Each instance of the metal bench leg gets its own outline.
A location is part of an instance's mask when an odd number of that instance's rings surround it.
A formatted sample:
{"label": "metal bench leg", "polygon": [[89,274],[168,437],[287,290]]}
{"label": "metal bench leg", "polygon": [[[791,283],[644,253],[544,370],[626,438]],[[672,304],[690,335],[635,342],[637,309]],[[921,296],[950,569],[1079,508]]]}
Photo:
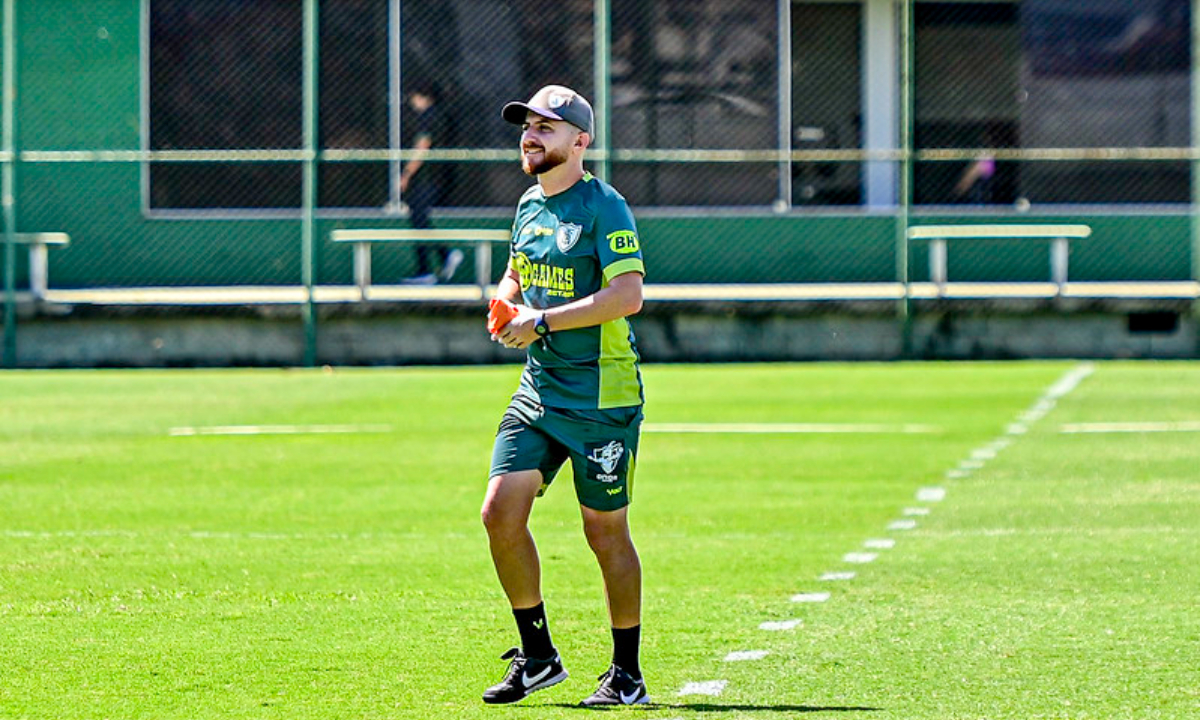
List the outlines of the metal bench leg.
{"label": "metal bench leg", "polygon": [[29,274],[30,286],[33,297],[38,300],[44,300],[48,286],[48,249],[46,245],[41,243],[34,243],[29,246]]}
{"label": "metal bench leg", "polygon": [[354,245],[354,272],[355,282],[359,290],[361,299],[366,301],[371,279],[371,247],[369,242],[361,242]]}
{"label": "metal bench leg", "polygon": [[1056,285],[1058,294],[1062,294],[1066,285],[1068,276],[1069,242],[1067,238],[1054,238],[1051,243],[1050,269],[1052,282]]}
{"label": "metal bench leg", "polygon": [[490,282],[490,277],[492,261],[491,242],[484,240],[475,244],[476,281],[480,288],[482,293],[486,294],[486,289]]}
{"label": "metal bench leg", "polygon": [[944,294],[947,281],[947,243],[944,238],[931,239],[929,246],[929,266],[930,280],[937,286],[939,296]]}

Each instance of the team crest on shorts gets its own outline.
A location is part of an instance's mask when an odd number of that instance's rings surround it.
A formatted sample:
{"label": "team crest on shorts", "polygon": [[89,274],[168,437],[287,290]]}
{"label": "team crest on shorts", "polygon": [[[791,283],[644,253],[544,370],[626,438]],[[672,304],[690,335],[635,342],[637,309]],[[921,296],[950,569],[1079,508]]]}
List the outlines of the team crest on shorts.
{"label": "team crest on shorts", "polygon": [[558,226],[558,231],[556,235],[556,242],[557,246],[561,252],[567,253],[576,245],[582,234],[582,226],[570,223],[563,223]]}
{"label": "team crest on shorts", "polygon": [[615,440],[601,446],[594,447],[588,457],[589,461],[599,466],[602,472],[595,475],[596,479],[605,482],[615,482],[620,478],[615,472],[621,464],[625,449],[622,442]]}

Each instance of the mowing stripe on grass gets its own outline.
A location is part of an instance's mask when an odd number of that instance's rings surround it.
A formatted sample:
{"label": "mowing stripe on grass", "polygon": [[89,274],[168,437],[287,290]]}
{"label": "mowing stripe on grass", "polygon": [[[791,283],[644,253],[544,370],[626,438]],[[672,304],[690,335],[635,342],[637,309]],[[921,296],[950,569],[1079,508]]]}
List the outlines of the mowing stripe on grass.
{"label": "mowing stripe on grass", "polygon": [[187,426],[170,428],[167,434],[172,437],[286,435],[325,434],[353,434],[390,433],[393,429],[391,425],[383,424],[366,424],[362,425],[241,425],[194,427]]}
{"label": "mowing stripe on grass", "polygon": [[724,434],[925,434],[942,432],[941,427],[917,424],[901,424],[897,425],[869,423],[845,424],[819,423],[657,423],[643,425],[642,432],[669,433]]}
{"label": "mowing stripe on grass", "polygon": [[1088,423],[1066,424],[1061,426],[1060,433],[1067,434],[1112,433],[1160,433],[1183,432],[1200,432],[1200,421],[1184,421],[1182,422],[1137,422],[1115,423]]}

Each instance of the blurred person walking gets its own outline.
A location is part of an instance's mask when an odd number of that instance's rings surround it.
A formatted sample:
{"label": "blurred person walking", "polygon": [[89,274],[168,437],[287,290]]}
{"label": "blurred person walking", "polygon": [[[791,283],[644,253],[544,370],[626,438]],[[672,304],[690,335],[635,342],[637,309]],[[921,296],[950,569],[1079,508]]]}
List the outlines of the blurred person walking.
{"label": "blurred person walking", "polygon": [[[418,153],[405,164],[399,178],[399,189],[408,207],[411,227],[415,229],[432,229],[430,210],[442,200],[447,189],[450,169],[446,163],[427,162],[425,154],[431,149],[450,145],[452,140],[452,125],[441,105],[441,90],[435,82],[421,79],[411,85],[407,99],[409,106],[416,115],[413,148]],[[463,251],[438,245],[418,244],[415,249],[417,266],[415,275],[402,281],[406,284],[430,284],[449,282],[464,259]],[[433,257],[437,253],[439,266],[435,271]]]}

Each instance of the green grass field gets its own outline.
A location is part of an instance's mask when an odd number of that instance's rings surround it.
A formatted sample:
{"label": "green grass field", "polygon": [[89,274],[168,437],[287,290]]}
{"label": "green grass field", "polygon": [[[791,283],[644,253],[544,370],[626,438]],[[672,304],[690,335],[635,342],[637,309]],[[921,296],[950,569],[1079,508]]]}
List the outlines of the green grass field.
{"label": "green grass field", "polygon": [[[645,371],[649,403],[631,520],[645,569],[644,667],[654,706],[618,712],[646,718],[1012,718],[1192,718],[1200,716],[1200,363],[1096,363],[984,364],[649,366]],[[594,712],[575,708],[608,664],[609,642],[598,571],[584,542],[570,482],[559,481],[535,508],[533,529],[540,546],[550,624],[572,678],[513,707],[484,707],[478,695],[506,669],[497,657],[517,640],[478,519],[493,432],[519,368],[312,371],[0,372],[0,718],[576,718]],[[180,428],[356,425],[343,434],[180,435]],[[794,594],[830,593],[825,602],[792,602]],[[724,432],[662,432],[677,424]],[[790,630],[765,630],[762,623],[796,621]],[[857,573],[851,580],[821,580],[839,571]],[[749,650],[759,659],[726,659]]]}

